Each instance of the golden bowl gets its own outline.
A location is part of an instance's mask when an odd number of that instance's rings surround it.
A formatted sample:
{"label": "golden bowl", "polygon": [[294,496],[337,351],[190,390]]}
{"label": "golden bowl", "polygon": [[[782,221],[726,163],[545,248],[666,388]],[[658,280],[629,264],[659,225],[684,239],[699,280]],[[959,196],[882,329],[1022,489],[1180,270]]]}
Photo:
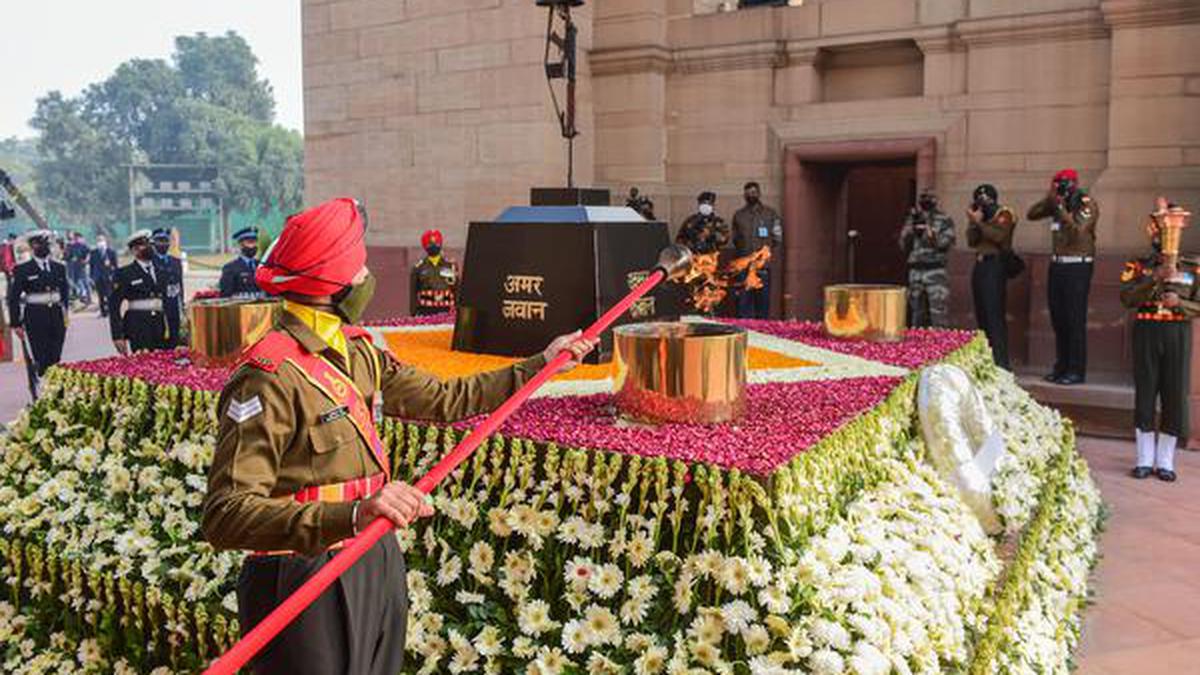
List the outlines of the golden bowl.
{"label": "golden bowl", "polygon": [[617,406],[625,417],[641,422],[652,423],[675,422],[693,424],[712,424],[738,419],[744,414],[746,405],[747,333],[743,328],[714,323],[649,322],[622,326],[614,329],[614,386]]}
{"label": "golden bowl", "polygon": [[875,284],[841,284],[824,287],[824,324],[827,332],[834,337],[875,341],[898,341],[903,339],[906,328],[906,289],[902,286]]}
{"label": "golden bowl", "polygon": [[189,304],[189,314],[191,327],[190,346],[199,363],[206,365],[229,365],[236,361],[245,348],[261,339],[273,326],[281,307],[279,301],[243,300],[231,298],[196,300]]}

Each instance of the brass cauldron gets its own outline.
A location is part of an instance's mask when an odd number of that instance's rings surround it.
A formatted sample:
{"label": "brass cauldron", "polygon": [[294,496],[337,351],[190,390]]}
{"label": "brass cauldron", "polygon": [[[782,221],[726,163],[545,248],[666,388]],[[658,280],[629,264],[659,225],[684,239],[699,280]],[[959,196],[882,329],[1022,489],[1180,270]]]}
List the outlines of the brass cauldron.
{"label": "brass cauldron", "polygon": [[191,326],[190,347],[199,362],[205,365],[226,365],[235,361],[245,347],[254,343],[264,336],[273,326],[281,306],[278,301],[245,300],[224,298],[197,300],[189,304],[189,313]]}
{"label": "brass cauldron", "polygon": [[824,324],[827,332],[834,337],[863,339],[873,341],[898,341],[903,339],[906,327],[906,288],[902,286],[866,284],[841,284],[824,287]]}
{"label": "brass cauldron", "polygon": [[725,422],[741,418],[746,408],[747,335],[744,329],[715,323],[683,323],[651,322],[621,326],[614,330],[614,382],[617,406],[627,418],[648,423],[676,422],[702,424]]}

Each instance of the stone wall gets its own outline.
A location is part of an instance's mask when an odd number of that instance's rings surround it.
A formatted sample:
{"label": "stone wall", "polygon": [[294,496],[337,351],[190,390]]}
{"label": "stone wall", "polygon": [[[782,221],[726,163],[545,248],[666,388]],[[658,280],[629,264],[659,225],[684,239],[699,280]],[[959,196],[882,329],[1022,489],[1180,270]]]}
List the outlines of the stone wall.
{"label": "stone wall", "polygon": [[[1102,206],[1099,242],[1105,268],[1145,246],[1140,222],[1159,192],[1200,208],[1200,4],[1193,0],[806,0],[798,6],[711,13],[707,0],[592,0],[578,16],[588,53],[581,83],[579,182],[609,187],[619,194],[635,184],[654,199],[659,216],[677,225],[693,208],[696,193],[711,188],[721,196],[717,211],[729,215],[738,205],[742,182],[758,179],[768,201],[781,207],[801,189],[787,182],[789,157],[827,147],[920,147],[919,180],[933,183],[962,228],[969,192],[981,181],[997,184],[1005,201],[1022,212],[1045,192],[1054,170],[1077,167]],[[545,13],[528,0],[304,0],[308,201],[347,191],[365,198],[373,211],[373,246],[412,246],[425,227],[442,227],[453,245],[464,243],[467,220],[489,217],[508,204],[526,202],[529,185],[562,183],[564,157],[540,70]],[[1031,362],[1044,362],[1048,334],[1043,289],[1034,276],[1023,291],[1028,315],[1017,317]],[[1107,289],[1094,295],[1096,336],[1125,331],[1122,312]],[[1017,248],[1036,257],[1049,251],[1049,227],[1025,222],[1017,232]],[[781,264],[824,252],[793,236]],[[798,313],[795,294],[813,291],[795,269],[785,270],[794,287],[784,313]],[[791,210],[787,230],[801,231],[800,215],[828,209]],[[969,302],[960,292],[957,313],[969,325]],[[1185,243],[1200,250],[1200,228],[1193,228]],[[1119,357],[1109,357],[1107,366],[1120,369]]]}

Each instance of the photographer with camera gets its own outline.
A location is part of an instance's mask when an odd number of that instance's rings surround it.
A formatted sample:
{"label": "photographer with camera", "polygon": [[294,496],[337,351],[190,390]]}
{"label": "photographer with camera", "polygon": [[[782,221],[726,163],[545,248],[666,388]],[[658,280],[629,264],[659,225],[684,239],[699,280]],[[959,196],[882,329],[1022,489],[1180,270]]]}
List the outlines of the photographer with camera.
{"label": "photographer with camera", "polygon": [[948,327],[949,281],[946,269],[948,254],[955,244],[955,227],[952,219],[938,208],[938,200],[932,189],[926,188],[919,195],[917,205],[910,208],[900,232],[900,245],[907,254],[908,279],[907,300],[910,327]]}
{"label": "photographer with camera", "polygon": [[997,188],[989,184],[981,184],[974,190],[972,203],[967,212],[969,222],[967,232],[968,245],[976,251],[976,261],[972,274],[972,291],[977,325],[985,333],[992,350],[994,362],[1001,368],[1010,369],[1007,345],[1007,281],[1022,272],[1025,264],[1012,252],[1012,241],[1017,219],[1011,209],[1000,204]]}
{"label": "photographer with camera", "polygon": [[1088,299],[1093,272],[1095,249],[1095,229],[1099,214],[1098,204],[1079,185],[1078,173],[1073,169],[1064,169],[1054,176],[1047,196],[1031,207],[1027,215],[1030,220],[1050,219],[1053,247],[1048,280],[1048,302],[1051,321],[1056,337],[1056,361],[1052,372],[1045,377],[1047,381],[1062,385],[1080,385],[1086,380],[1086,364]]}

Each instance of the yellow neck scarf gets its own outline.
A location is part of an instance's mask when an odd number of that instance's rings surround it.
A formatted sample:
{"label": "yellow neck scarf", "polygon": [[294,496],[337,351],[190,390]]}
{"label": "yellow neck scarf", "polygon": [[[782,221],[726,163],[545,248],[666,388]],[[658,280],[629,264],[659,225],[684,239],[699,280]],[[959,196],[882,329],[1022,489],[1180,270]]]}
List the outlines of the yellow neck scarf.
{"label": "yellow neck scarf", "polygon": [[283,305],[284,309],[307,326],[330,348],[339,354],[344,360],[348,360],[348,350],[345,336],[341,330],[342,320],[336,315],[322,311],[310,306],[285,300]]}

